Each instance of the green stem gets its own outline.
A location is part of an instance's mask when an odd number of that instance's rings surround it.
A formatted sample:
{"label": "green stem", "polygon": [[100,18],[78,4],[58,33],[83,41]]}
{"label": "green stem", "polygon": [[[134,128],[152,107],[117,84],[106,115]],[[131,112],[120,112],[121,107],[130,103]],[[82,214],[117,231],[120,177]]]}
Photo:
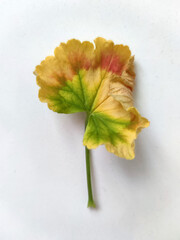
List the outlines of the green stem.
{"label": "green stem", "polygon": [[[90,156],[90,150],[86,147],[85,146],[86,162],[86,169],[87,179],[88,195],[88,203],[87,207],[91,207],[94,208],[96,207],[95,203],[93,199],[92,187],[91,182],[91,171]],[[86,126],[88,121],[89,120],[86,120]]]}

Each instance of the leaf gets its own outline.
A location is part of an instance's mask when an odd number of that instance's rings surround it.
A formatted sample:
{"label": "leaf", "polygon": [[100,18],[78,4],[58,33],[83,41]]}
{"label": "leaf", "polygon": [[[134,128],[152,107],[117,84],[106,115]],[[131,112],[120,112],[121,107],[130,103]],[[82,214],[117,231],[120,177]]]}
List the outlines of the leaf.
{"label": "leaf", "polygon": [[133,105],[132,90],[133,92],[135,74],[134,71],[134,57],[132,57],[128,46],[116,45],[111,41],[107,41],[100,37],[95,40],[95,49],[92,43],[88,42],[81,42],[75,39],[71,40],[66,43],[62,43],[55,50],[55,56],[48,57],[37,66],[35,72],[37,79],[37,83],[40,87],[39,93],[39,97],[42,102],[48,103],[48,107],[52,110],[59,113],[65,113],[86,112],[88,117],[86,130],[84,136],[83,143],[88,149],[92,149],[104,143],[108,151],[113,153],[122,158],[130,159],[134,159],[134,142],[139,132],[144,128],[149,126],[148,120],[142,117]]}

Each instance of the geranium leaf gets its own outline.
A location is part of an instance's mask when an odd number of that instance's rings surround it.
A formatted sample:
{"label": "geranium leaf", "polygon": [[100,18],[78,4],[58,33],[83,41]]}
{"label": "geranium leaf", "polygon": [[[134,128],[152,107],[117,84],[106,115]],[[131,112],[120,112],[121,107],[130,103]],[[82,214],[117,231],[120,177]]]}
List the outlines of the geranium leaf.
{"label": "geranium leaf", "polygon": [[86,112],[88,117],[86,129],[83,141],[84,145],[89,149],[96,148],[98,145],[105,144],[107,150],[123,158],[130,159],[134,159],[134,141],[141,129],[149,125],[148,120],[140,116],[140,115],[133,105],[132,91],[134,86],[134,80],[135,76],[133,64],[134,59],[128,47],[121,45],[116,45],[111,41],[107,41],[102,38],[95,39],[95,47],[89,42],[81,42],[77,40],[70,40],[66,44],[62,43],[59,47],[55,49],[55,56],[47,57],[41,64],[36,67],[35,73],[37,76],[37,84],[40,86],[39,97],[42,102],[47,102],[50,109],[59,113],[65,113]]}

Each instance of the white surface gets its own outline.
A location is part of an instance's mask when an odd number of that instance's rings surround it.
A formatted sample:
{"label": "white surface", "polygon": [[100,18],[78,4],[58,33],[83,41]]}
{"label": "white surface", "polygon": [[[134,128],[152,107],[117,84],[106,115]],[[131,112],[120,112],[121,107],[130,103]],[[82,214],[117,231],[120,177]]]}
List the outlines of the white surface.
{"label": "white surface", "polygon": [[[28,1],[18,0],[14,1],[6,0],[0,0],[0,7],[0,147],[0,240],[7,240],[114,240],[180,240],[180,123],[180,81],[179,77],[180,55],[180,17],[179,12],[180,4],[179,0],[143,0],[129,1],[121,0],[113,1],[105,0],[101,1],[33,0]],[[142,115],[148,118],[152,125],[141,133],[136,145],[136,158],[132,161],[121,160],[109,153],[102,146],[93,151],[94,196],[99,207],[95,210],[86,209],[87,195],[84,150],[82,143],[84,127],[82,114],[66,115],[59,115],[49,110],[45,104],[38,102],[38,88],[35,81],[35,77],[32,73],[36,65],[48,55],[52,54],[55,47],[71,38],[75,38],[92,41],[96,36],[101,36],[119,43],[128,44],[135,55],[137,76],[135,93],[136,105]]]}

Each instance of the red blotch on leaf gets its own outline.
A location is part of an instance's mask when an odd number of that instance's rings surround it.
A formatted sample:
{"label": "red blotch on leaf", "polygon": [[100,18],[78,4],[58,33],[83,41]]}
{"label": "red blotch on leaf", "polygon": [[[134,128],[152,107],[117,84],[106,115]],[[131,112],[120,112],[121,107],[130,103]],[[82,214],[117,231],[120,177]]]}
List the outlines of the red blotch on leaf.
{"label": "red blotch on leaf", "polygon": [[101,66],[102,68],[108,70],[106,71],[110,71],[119,75],[121,75],[123,69],[123,65],[120,60],[119,56],[111,55],[102,55],[101,62]]}

